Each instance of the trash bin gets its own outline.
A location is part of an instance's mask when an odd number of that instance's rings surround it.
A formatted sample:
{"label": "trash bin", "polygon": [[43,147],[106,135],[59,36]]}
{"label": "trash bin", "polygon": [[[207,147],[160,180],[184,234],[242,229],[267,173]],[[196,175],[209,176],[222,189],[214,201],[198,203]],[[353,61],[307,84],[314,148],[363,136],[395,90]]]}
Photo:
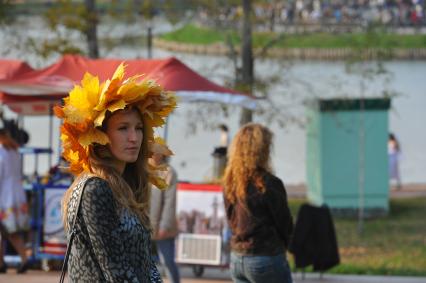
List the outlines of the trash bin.
{"label": "trash bin", "polygon": [[344,214],[356,214],[362,206],[365,217],[387,214],[389,205],[388,159],[387,154],[388,122],[388,110],[390,106],[390,99],[376,98],[369,99],[322,99],[311,101],[307,109],[307,141],[306,150],[307,196],[310,201],[317,205],[327,204],[333,212],[337,211]]}

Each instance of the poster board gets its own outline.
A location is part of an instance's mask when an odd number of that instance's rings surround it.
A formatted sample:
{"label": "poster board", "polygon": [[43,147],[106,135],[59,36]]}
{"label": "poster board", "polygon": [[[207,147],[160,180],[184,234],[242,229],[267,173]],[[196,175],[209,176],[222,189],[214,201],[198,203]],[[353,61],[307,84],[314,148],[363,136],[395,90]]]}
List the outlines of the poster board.
{"label": "poster board", "polygon": [[61,186],[57,187],[46,187],[44,190],[44,199],[43,228],[42,239],[41,252],[45,254],[58,255],[64,255],[66,251],[67,242],[62,220],[61,206],[61,202],[67,187]]}
{"label": "poster board", "polygon": [[177,256],[176,260],[180,263],[214,265],[227,265],[229,262],[229,242],[230,234],[226,219],[221,186],[214,184],[179,183],[177,189],[177,212],[179,231],[180,231],[177,243]]}

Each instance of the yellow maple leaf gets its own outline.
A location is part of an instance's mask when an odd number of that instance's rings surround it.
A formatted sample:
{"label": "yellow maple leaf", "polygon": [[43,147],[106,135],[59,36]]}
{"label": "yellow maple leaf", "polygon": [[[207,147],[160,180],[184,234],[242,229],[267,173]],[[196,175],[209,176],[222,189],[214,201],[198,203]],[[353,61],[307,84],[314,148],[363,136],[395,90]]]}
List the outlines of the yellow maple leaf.
{"label": "yellow maple leaf", "polygon": [[137,106],[141,114],[145,112],[145,109],[153,103],[153,99],[149,97],[147,97],[147,98],[143,100],[139,103],[138,104]]}
{"label": "yellow maple leaf", "polygon": [[118,110],[124,109],[126,106],[126,102],[122,99],[119,100],[114,102],[109,105],[108,104],[107,110],[111,112],[114,112]]}
{"label": "yellow maple leaf", "polygon": [[98,104],[100,86],[99,83],[99,79],[97,76],[93,76],[89,73],[85,73],[85,74],[81,83],[86,93],[86,99],[91,108]]}
{"label": "yellow maple leaf", "polygon": [[123,97],[124,97],[127,103],[131,104],[139,100],[143,99],[144,96],[148,93],[149,89],[149,87],[145,84],[139,84],[136,82],[134,82],[133,81],[128,83],[124,84],[118,89],[117,93]]}
{"label": "yellow maple leaf", "polygon": [[63,111],[65,118],[66,122],[72,124],[80,124],[85,122],[86,120],[87,115],[87,111],[85,111],[76,107],[73,105],[65,105],[63,109]]}
{"label": "yellow maple leaf", "polygon": [[108,143],[109,143],[109,139],[107,135],[103,132],[102,131],[95,128],[93,128],[88,131],[80,135],[78,141],[81,145],[86,146],[87,146],[93,143],[96,143],[104,145]]}
{"label": "yellow maple leaf", "polygon": [[63,119],[65,116],[63,110],[60,106],[56,105],[55,105],[53,109],[53,111],[56,117],[61,118],[59,119]]}
{"label": "yellow maple leaf", "polygon": [[105,118],[106,110],[107,109],[104,109],[100,112],[99,113],[97,117],[96,117],[94,121],[94,125],[95,127],[99,127],[103,125],[102,124]]}
{"label": "yellow maple leaf", "polygon": [[102,89],[100,96],[98,105],[95,108],[95,110],[99,111],[103,110],[108,103],[110,101],[114,100],[118,98],[118,92],[117,94],[118,89],[122,84],[122,79],[123,81],[125,71],[125,67],[124,63],[121,63],[117,68],[111,80],[108,80],[103,84]]}
{"label": "yellow maple leaf", "polygon": [[114,112],[117,110],[123,109],[126,107],[126,103],[123,99],[119,99],[121,100],[116,101],[110,105],[100,112],[98,114],[94,121],[95,128],[96,127],[100,127],[105,119],[106,111]]}
{"label": "yellow maple leaf", "polygon": [[167,188],[168,186],[164,179],[154,174],[149,174],[149,182],[153,185],[157,187],[158,189],[163,190]]}
{"label": "yellow maple leaf", "polygon": [[77,151],[70,150],[66,152],[64,152],[64,157],[71,163],[75,163],[77,162],[78,164],[79,158],[79,152]]}
{"label": "yellow maple leaf", "polygon": [[173,153],[168,147],[165,141],[160,137],[155,137],[153,142],[151,142],[149,148],[152,153],[156,153],[161,154],[165,156],[169,156],[173,155]]}
{"label": "yellow maple leaf", "polygon": [[70,91],[69,96],[69,100],[67,104],[80,109],[81,108],[85,108],[86,104],[87,104],[86,99],[85,91],[80,85],[77,85]]}
{"label": "yellow maple leaf", "polygon": [[149,124],[150,126],[155,127],[159,127],[165,124],[165,120],[160,116],[155,113],[145,111],[144,116],[145,117],[144,122]]}
{"label": "yellow maple leaf", "polygon": [[122,81],[123,80],[126,66],[123,61],[117,68],[114,73],[111,80],[114,81],[114,80],[118,80]]}

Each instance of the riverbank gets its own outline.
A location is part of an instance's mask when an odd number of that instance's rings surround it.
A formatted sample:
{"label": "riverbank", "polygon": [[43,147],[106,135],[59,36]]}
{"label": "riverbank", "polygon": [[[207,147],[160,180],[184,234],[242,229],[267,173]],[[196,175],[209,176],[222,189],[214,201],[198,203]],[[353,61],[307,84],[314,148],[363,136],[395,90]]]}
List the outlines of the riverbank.
{"label": "riverbank", "polygon": [[[353,59],[360,60],[372,60],[378,58],[388,60],[426,60],[426,35],[421,33],[407,34],[394,33],[378,30],[373,30],[366,32],[350,34],[316,33],[306,33],[298,34],[286,33],[254,32],[252,36],[252,42],[255,56],[259,55],[263,57],[287,59],[312,60],[320,60],[324,61]],[[222,56],[231,54],[230,44],[232,44],[232,52],[240,53],[241,37],[235,30],[217,30],[192,24],[187,24],[175,30],[162,34],[155,38],[153,43],[155,47],[170,51],[208,55],[218,55]]]}
{"label": "riverbank", "polygon": [[[365,60],[370,60],[384,57],[394,60],[426,60],[426,48],[413,48],[405,49],[401,48],[389,49],[381,49],[371,48],[360,50],[356,50],[349,48],[269,48],[263,55],[269,58],[278,58],[292,60],[301,60],[338,61],[348,59],[356,55],[356,56]],[[229,55],[230,51],[228,47],[222,43],[206,44],[206,45],[183,43],[169,41],[158,38],[154,38],[153,43],[154,47],[163,49],[174,52],[190,53],[204,55],[218,55],[222,56]],[[263,52],[261,48],[254,49],[254,54],[260,54]],[[238,55],[241,51],[239,47],[236,47],[235,50]]]}

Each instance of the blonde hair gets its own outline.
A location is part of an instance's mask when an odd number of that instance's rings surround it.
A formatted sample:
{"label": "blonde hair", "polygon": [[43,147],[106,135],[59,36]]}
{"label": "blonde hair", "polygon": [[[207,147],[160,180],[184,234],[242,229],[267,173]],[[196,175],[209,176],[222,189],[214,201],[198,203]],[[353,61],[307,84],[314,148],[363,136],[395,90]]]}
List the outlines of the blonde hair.
{"label": "blonde hair", "polygon": [[235,203],[239,199],[245,199],[247,192],[247,186],[252,181],[262,194],[266,189],[263,180],[264,172],[271,172],[270,159],[270,153],[272,145],[272,140],[273,134],[269,129],[259,124],[249,123],[242,127],[235,136],[230,146],[228,157],[228,163],[224,175],[223,181],[225,198],[231,203]]}
{"label": "blonde hair", "polygon": [[[107,145],[93,144],[89,146],[89,153],[90,175],[102,178],[107,181],[119,208],[127,208],[137,215],[142,224],[150,230],[150,223],[148,215],[150,196],[147,165],[148,155],[148,131],[153,129],[144,126],[142,143],[137,160],[133,163],[128,163],[122,175],[112,166],[114,158]],[[66,229],[69,229],[67,219],[68,205],[74,187],[79,181],[85,173],[81,173],[66,192],[64,196],[62,204],[63,222]],[[107,122],[111,116],[119,111],[107,116],[103,123],[103,129],[105,132]],[[146,124],[141,114],[142,124]],[[139,111],[133,107],[133,111]]]}

